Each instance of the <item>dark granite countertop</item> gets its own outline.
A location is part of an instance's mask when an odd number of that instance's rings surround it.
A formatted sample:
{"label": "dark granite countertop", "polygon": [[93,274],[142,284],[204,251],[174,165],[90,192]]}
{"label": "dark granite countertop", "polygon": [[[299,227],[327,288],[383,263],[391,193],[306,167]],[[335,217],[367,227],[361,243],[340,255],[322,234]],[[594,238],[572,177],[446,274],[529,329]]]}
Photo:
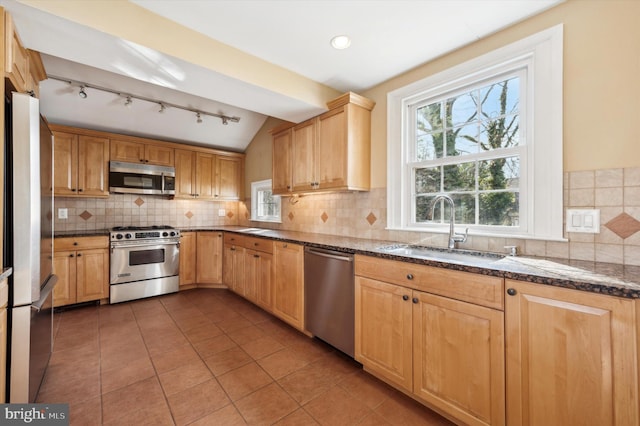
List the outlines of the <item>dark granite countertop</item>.
{"label": "dark granite countertop", "polygon": [[79,237],[102,236],[109,236],[109,229],[102,229],[98,230],[85,230],[63,231],[54,231],[54,238],[71,237]]}

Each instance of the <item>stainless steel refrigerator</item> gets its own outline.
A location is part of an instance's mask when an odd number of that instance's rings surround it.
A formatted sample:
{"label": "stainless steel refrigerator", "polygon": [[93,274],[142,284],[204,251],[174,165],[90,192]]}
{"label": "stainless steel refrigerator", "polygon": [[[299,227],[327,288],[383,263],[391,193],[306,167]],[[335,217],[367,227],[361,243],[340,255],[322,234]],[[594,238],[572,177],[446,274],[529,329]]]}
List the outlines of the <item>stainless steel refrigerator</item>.
{"label": "stainless steel refrigerator", "polygon": [[26,94],[14,93],[5,99],[5,182],[4,266],[13,266],[13,274],[10,280],[8,330],[9,347],[8,356],[8,402],[17,403],[34,402],[52,351],[53,291],[57,278],[52,272],[53,250],[53,149],[52,135],[45,121],[39,114],[39,100]]}

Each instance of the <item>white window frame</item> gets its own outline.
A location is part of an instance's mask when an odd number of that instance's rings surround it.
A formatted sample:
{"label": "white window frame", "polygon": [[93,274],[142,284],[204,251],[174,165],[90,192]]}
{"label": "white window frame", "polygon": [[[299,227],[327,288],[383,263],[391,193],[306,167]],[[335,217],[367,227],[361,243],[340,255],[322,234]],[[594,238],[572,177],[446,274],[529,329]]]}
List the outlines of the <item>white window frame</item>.
{"label": "white window frame", "polygon": [[277,223],[281,223],[281,197],[277,195],[272,196],[277,200],[278,208],[278,216],[260,216],[258,213],[258,192],[267,189],[272,191],[272,182],[271,178],[266,180],[251,182],[251,221]]}
{"label": "white window frame", "polygon": [[521,135],[526,141],[523,146],[525,161],[521,166],[520,207],[520,227],[469,226],[471,235],[500,236],[552,240],[563,240],[563,226],[562,129],[563,25],[558,25],[506,46],[391,92],[387,96],[387,212],[388,220],[387,229],[432,232],[449,232],[446,224],[416,223],[412,218],[412,207],[411,169],[408,165],[411,147],[409,106],[421,100],[438,96],[509,71],[524,69],[526,74],[526,93],[523,98],[521,121],[527,126]]}

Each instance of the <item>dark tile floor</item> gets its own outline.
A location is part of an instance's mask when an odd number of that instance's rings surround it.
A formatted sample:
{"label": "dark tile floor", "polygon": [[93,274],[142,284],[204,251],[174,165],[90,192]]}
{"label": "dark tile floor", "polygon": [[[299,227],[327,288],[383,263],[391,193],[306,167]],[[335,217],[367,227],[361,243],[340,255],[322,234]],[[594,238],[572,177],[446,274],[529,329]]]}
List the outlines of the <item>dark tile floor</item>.
{"label": "dark tile floor", "polygon": [[114,305],[88,306],[56,313],[54,327],[54,351],[38,397],[38,402],[62,402],[70,404],[71,425],[282,425],[450,425],[448,421],[364,372],[359,364],[317,339],[311,339],[227,290],[196,289],[165,296]]}

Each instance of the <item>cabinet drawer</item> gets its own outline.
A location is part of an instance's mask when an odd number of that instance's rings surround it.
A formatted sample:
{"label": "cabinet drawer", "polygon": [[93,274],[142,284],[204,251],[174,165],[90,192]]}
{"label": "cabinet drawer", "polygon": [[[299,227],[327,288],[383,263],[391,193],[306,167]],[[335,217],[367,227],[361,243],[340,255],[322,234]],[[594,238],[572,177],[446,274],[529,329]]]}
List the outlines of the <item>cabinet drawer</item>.
{"label": "cabinet drawer", "polygon": [[273,253],[273,240],[251,237],[245,237],[244,243],[244,247],[254,250],[269,253]]}
{"label": "cabinet drawer", "polygon": [[361,276],[395,284],[414,289],[496,309],[503,310],[504,302],[503,290],[505,282],[502,278],[451,270],[396,261],[367,256],[356,255],[355,268],[355,274]]}
{"label": "cabinet drawer", "polygon": [[240,246],[244,247],[245,242],[245,237],[239,234],[233,233],[224,233],[224,245],[227,246]]}
{"label": "cabinet drawer", "polygon": [[109,240],[107,236],[93,236],[89,237],[70,237],[54,238],[54,251],[56,251],[86,249],[97,248],[108,248]]}

